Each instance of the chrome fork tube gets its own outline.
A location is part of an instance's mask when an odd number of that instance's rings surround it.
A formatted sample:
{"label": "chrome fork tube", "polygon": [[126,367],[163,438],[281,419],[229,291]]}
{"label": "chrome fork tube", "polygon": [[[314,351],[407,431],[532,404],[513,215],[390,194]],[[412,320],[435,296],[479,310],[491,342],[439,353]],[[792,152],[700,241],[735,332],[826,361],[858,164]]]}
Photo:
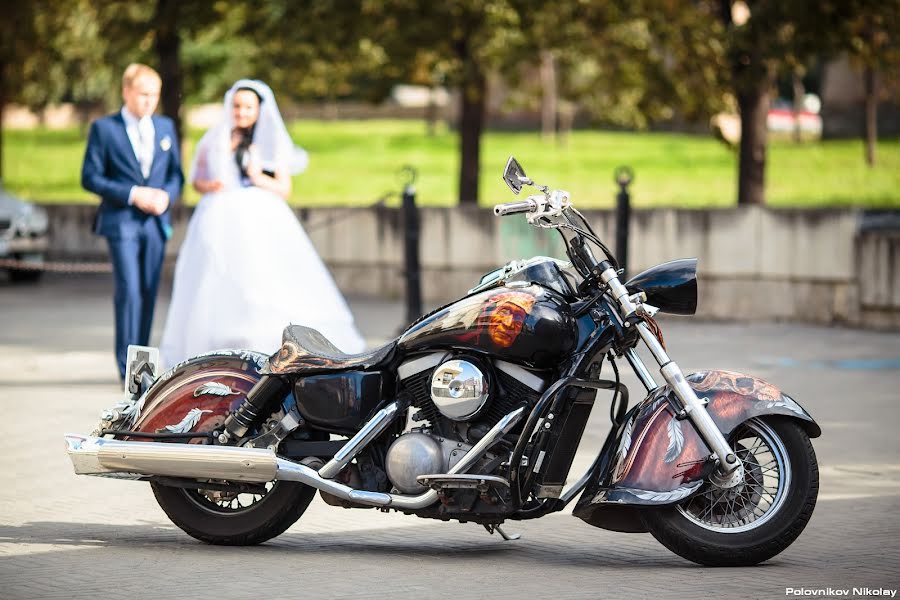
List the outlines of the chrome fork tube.
{"label": "chrome fork tube", "polygon": [[652,392],[659,387],[654,378],[636,352],[633,348],[630,348],[623,354],[631,366],[633,370],[641,382],[648,392]]}
{"label": "chrome fork tube", "polygon": [[[661,374],[680,402],[685,415],[689,418],[701,437],[719,461],[719,469],[726,474],[734,472],[741,464],[721,432],[712,419],[693,389],[687,382],[680,367],[670,358],[656,337],[642,321],[633,325],[659,365]],[[629,296],[626,287],[619,281],[615,268],[609,267],[601,275],[602,280],[607,284],[612,295],[619,304],[625,319],[636,311],[637,307]]]}
{"label": "chrome fork tube", "polygon": [[318,470],[318,475],[325,479],[332,479],[368,444],[382,433],[393,421],[399,412],[399,405],[396,401],[381,410],[363,426],[361,430],[354,436],[337,452],[333,458]]}

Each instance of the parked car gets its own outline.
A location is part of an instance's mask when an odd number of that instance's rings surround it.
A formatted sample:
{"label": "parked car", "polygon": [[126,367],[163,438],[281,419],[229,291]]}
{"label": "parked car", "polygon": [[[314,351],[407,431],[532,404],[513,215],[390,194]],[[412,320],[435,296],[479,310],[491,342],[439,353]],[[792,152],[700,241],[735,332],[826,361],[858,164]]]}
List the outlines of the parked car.
{"label": "parked car", "polygon": [[[0,259],[12,259],[37,265],[43,263],[48,244],[48,216],[46,210],[34,204],[15,197],[4,190],[0,183]],[[14,281],[37,281],[44,271],[25,268],[8,268],[10,279]]]}

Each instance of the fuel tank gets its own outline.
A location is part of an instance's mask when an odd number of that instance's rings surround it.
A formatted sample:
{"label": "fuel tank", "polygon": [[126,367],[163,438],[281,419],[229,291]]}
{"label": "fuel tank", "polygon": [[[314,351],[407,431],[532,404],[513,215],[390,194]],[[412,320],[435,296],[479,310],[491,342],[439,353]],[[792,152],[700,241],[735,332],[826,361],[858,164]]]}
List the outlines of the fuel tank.
{"label": "fuel tank", "polygon": [[510,282],[506,286],[493,288],[472,294],[421,319],[402,335],[398,341],[399,348],[405,352],[439,349],[462,349],[489,354],[500,359],[537,368],[552,367],[574,350],[578,339],[577,325],[570,306],[560,294],[543,286],[521,282]]}

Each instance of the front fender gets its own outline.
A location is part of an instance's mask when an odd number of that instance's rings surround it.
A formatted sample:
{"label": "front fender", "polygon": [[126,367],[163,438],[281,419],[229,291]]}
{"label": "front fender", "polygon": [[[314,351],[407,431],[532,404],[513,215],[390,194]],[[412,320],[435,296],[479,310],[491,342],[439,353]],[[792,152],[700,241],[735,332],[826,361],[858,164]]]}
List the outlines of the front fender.
{"label": "front fender", "polygon": [[[137,402],[129,430],[150,433],[180,433],[213,431],[222,427],[227,416],[241,404],[249,391],[261,377],[259,372],[267,357],[261,353],[246,351],[217,351],[186,360],[160,376]],[[119,439],[147,442],[147,438],[123,436]],[[203,438],[196,438],[190,443],[202,443]]]}
{"label": "front fender", "polygon": [[[595,508],[605,504],[626,505],[662,505],[678,502],[697,490],[715,466],[711,458],[712,453],[688,420],[681,420],[676,417],[676,399],[670,387],[664,386],[651,393],[647,398],[630,410],[618,432],[616,442],[609,447],[610,454],[597,465],[612,465],[594,472],[573,513],[594,525],[603,526]],[[707,411],[726,438],[745,420],[764,415],[782,415],[797,419],[811,437],[818,437],[822,431],[805,409],[773,385],[754,377],[727,371],[704,371],[688,375],[686,379],[701,400],[708,400]]]}

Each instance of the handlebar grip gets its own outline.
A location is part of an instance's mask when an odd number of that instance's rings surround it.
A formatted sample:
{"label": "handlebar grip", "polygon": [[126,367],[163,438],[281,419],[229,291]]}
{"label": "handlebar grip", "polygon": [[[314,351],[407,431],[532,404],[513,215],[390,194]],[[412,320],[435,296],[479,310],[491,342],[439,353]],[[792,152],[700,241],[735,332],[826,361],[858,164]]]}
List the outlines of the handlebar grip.
{"label": "handlebar grip", "polygon": [[534,201],[529,199],[527,200],[495,205],[494,212],[496,216],[502,216],[533,211],[537,209],[537,203]]}

